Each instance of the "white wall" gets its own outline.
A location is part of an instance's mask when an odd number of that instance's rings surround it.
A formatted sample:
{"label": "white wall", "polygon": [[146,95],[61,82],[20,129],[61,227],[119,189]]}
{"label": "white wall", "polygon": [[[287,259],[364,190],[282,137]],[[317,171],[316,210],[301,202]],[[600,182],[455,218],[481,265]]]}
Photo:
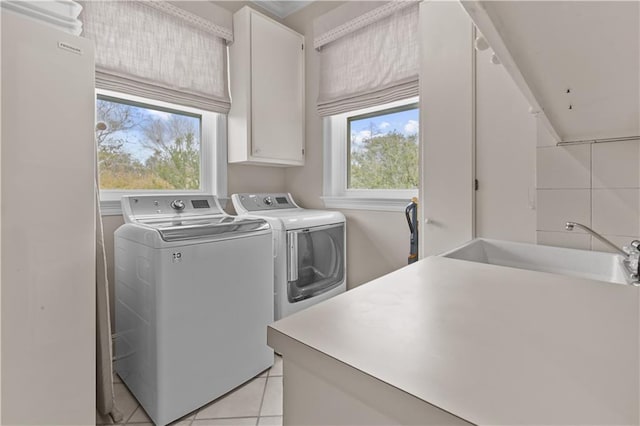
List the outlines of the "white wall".
{"label": "white wall", "polygon": [[[409,232],[403,212],[386,212],[355,210],[342,210],[347,219],[347,288],[352,288],[406,265],[409,248]],[[314,3],[294,14],[284,19],[284,23],[298,32],[305,35],[306,43],[306,164],[302,167],[294,167],[286,169],[286,188],[303,207],[312,208],[324,208],[322,200],[323,147],[321,118],[317,112],[316,102],[318,94],[319,76],[318,54],[313,48],[313,19],[345,2],[322,1]]]}
{"label": "white wall", "polygon": [[[534,243],[536,237],[535,182],[536,121],[528,112],[528,105],[502,66],[489,64],[489,51],[477,53],[476,68],[476,126],[475,130],[476,144],[475,161],[476,175],[480,182],[480,190],[476,192],[476,236]],[[319,80],[317,52],[312,47],[312,25],[314,18],[344,3],[327,1],[314,3],[281,21],[306,36],[306,164],[302,167],[281,168],[235,165],[229,165],[228,174],[229,193],[252,192],[288,191],[306,208],[324,208],[322,201],[322,125],[316,107]],[[348,281],[351,288],[405,265],[408,252],[409,234],[403,213],[344,210],[347,220],[348,244]],[[108,239],[112,239],[112,233],[122,222],[122,217],[106,217],[105,230]],[[248,2],[221,2],[215,2],[233,12]],[[449,182],[445,179],[434,182],[446,192],[450,190]],[[453,108],[451,122],[460,123],[460,111]],[[108,250],[109,276],[113,278],[113,256]],[[468,39],[463,54],[469,58],[474,54]],[[453,168],[459,164],[454,158],[444,162],[445,168]],[[471,171],[465,170],[455,172],[468,174],[468,180],[472,179]],[[425,225],[420,226],[424,241]],[[452,102],[444,96],[441,102]],[[229,205],[226,210],[233,212],[233,208]],[[469,85],[473,74],[469,71]],[[472,220],[470,211],[466,215]],[[106,241],[109,249],[111,241]],[[429,122],[428,116],[423,124]]]}
{"label": "white wall", "polygon": [[491,50],[476,53],[476,177],[479,182],[479,189],[476,193],[476,237],[482,237],[534,243],[536,238],[535,179],[536,118],[528,112],[530,106],[502,65],[490,64]]}
{"label": "white wall", "polygon": [[421,182],[420,195],[423,220],[420,257],[437,254],[455,247],[471,239],[474,233],[473,204],[473,84],[472,22],[458,2],[435,2],[420,3],[420,70]]}
{"label": "white wall", "polygon": [[[640,196],[639,192],[640,140],[559,147],[542,123],[534,123],[524,110],[527,106],[500,69],[483,63],[490,53],[478,54],[477,79],[477,170],[480,186],[477,196],[477,235],[526,241],[532,240],[531,229],[535,229],[535,239],[538,243],[584,249],[609,250],[602,243],[580,230],[565,231],[566,221],[579,222],[594,228],[621,246],[640,234]],[[631,6],[623,21],[602,18],[603,26],[589,25],[602,15],[613,16],[621,10],[611,9],[606,2],[572,3],[577,9],[558,2],[530,2],[522,8],[512,6],[517,2],[494,2],[493,6],[485,5],[497,26],[508,32],[500,32],[507,46],[517,48],[510,51],[523,72],[549,81],[528,81],[530,87],[546,84],[548,98],[557,99],[556,108],[545,108],[551,122],[569,127],[577,140],[607,136],[638,135],[635,131],[610,134],[617,125],[606,117],[631,118],[627,122],[632,129],[640,129],[640,116],[624,106],[627,99],[637,107],[640,103],[637,74],[629,71],[638,65],[637,7]],[[581,55],[580,49],[594,50],[590,44],[584,44],[584,34],[597,39],[605,34],[620,41],[609,54],[613,62],[620,60],[632,67],[621,73],[614,67],[603,67],[598,56]],[[623,101],[594,119],[593,112],[615,99],[620,90],[611,90],[626,81]],[[541,20],[550,7],[560,13],[548,28],[533,23]],[[535,176],[536,210],[531,211],[531,176]],[[577,19],[564,26],[561,18],[574,14]],[[579,112],[566,108],[567,99],[571,100]],[[537,148],[532,152],[531,137],[536,139]],[[608,92],[609,98],[596,95],[601,91]],[[566,86],[571,86],[571,96],[567,98]],[[614,30],[606,26],[620,24]],[[489,188],[486,183],[487,178],[493,183]],[[580,67],[588,69],[583,73],[578,72]],[[551,56],[558,60],[550,65]],[[537,34],[542,37],[520,37]],[[505,25],[509,22],[526,25]]]}
{"label": "white wall", "polygon": [[[285,169],[277,167],[266,167],[246,165],[229,164],[227,172],[228,194],[243,192],[281,192],[286,190],[285,177]],[[105,248],[107,259],[107,273],[110,286],[110,300],[114,301],[114,264],[113,243],[115,230],[124,223],[122,216],[104,216],[103,221],[105,237]],[[186,2],[174,2],[175,5],[181,7],[206,19],[210,14],[215,12],[207,2],[197,1],[188,1]],[[214,3],[233,12],[250,3],[245,1],[219,1]],[[235,214],[231,201],[225,208],[229,213]],[[111,309],[111,318],[113,323],[114,313],[114,307],[112,302]],[[277,20],[281,20],[266,12],[264,13]]]}
{"label": "white wall", "polygon": [[[2,316],[2,308],[1,310],[2,302],[2,277],[2,250],[1,248],[2,244],[0,244],[0,320]],[[0,223],[2,223],[2,183],[1,172],[0,175]],[[0,370],[2,363],[2,328],[0,323]],[[2,417],[2,381],[0,376],[0,420]],[[0,136],[2,133],[2,116],[0,113]],[[0,238],[0,242],[2,241],[2,226],[0,224]],[[2,84],[0,84],[0,99],[2,99]],[[1,153],[2,151],[0,143],[0,165],[2,159]],[[1,143],[1,136],[0,137],[0,141]]]}
{"label": "white wall", "polygon": [[[528,105],[503,68],[489,63],[488,52],[481,52],[477,60],[476,147],[476,169],[481,185],[477,195],[477,236],[534,242],[536,216],[531,204],[535,195],[535,120],[528,112]],[[464,211],[460,215],[465,228],[456,239],[447,242],[454,245],[472,237],[473,217],[471,207],[473,195],[471,189],[473,160],[472,137],[472,79],[471,58],[473,54],[470,31],[471,23],[459,6],[453,3],[435,6],[448,9],[448,13],[456,16],[465,35],[458,38],[463,50],[454,57],[467,66],[466,71],[457,69],[456,79],[448,78],[461,93],[452,99],[451,92],[444,91],[439,101],[429,103],[435,113],[441,114],[444,108],[450,116],[447,126],[441,126],[439,133],[455,143],[449,146],[439,146],[451,155],[445,160],[439,153],[434,153],[434,164],[444,165],[441,171],[444,178],[431,177],[431,185],[445,195],[452,192],[451,178],[456,177]],[[409,236],[404,213],[343,210],[347,218],[348,246],[348,280],[350,288],[406,265],[407,260]],[[322,208],[322,122],[316,111],[316,102],[318,91],[318,56],[314,49],[307,48],[306,59],[307,84],[306,101],[306,140],[307,160],[305,166],[286,169],[286,187],[306,208]],[[337,6],[343,2],[317,2],[285,19],[284,23],[306,36],[307,47],[312,45],[312,21],[319,15]],[[451,46],[451,40],[441,35],[443,31],[458,31],[446,20],[439,32],[440,47]],[[432,114],[424,114],[423,126],[439,124]],[[452,138],[450,129],[457,128],[465,133],[458,139]],[[421,237],[424,241],[428,225],[421,225]],[[462,162],[456,150],[464,153],[466,164]],[[437,86],[439,81],[431,80],[432,85]],[[469,112],[464,118],[463,109]],[[448,19],[445,12],[441,19]],[[449,67],[457,68],[449,62]]]}
{"label": "white wall", "polygon": [[[479,181],[479,189],[475,194],[475,236],[597,250],[609,250],[601,243],[580,230],[569,232],[564,229],[565,222],[571,220],[590,226],[621,246],[640,236],[640,141],[617,142],[556,148],[556,142],[528,111],[529,105],[503,67],[489,63],[491,51],[476,52],[475,78],[475,176]],[[429,165],[429,145],[435,139],[448,136],[447,129],[454,129],[453,123],[457,118],[462,127],[466,122],[466,112],[464,108],[448,112],[440,121],[449,121],[439,132],[428,125],[431,115],[425,108],[424,131],[425,164]],[[450,169],[451,179],[459,180],[459,173],[467,173],[467,169],[460,170],[460,164],[466,157],[456,140],[435,154],[446,168]],[[445,203],[455,198],[450,192],[461,194],[461,186],[446,179],[432,179],[427,171],[423,180],[423,191],[433,184],[442,190],[436,198],[422,196],[426,207],[430,202]],[[438,97],[437,114],[466,96],[457,89],[455,98]],[[442,237],[445,245],[460,239],[466,224],[462,221],[462,227]],[[458,76],[459,68],[440,81],[445,86]],[[435,78],[423,72],[421,85],[433,84]],[[452,54],[437,64],[444,68],[451,66]],[[425,215],[438,224],[438,214],[429,213],[428,208]],[[423,105],[431,106],[426,95],[422,93]],[[452,44],[452,38],[433,43]],[[422,241],[430,237],[423,232]],[[432,58],[423,57],[423,64]]]}
{"label": "white wall", "polygon": [[476,192],[476,232],[478,237],[495,238],[573,248],[611,251],[608,247],[581,230],[567,231],[564,224],[568,221],[579,222],[600,232],[619,246],[628,245],[631,240],[640,237],[640,141],[615,142],[558,147],[544,126],[540,125],[528,111],[528,104],[502,66],[489,64],[490,51],[477,52],[476,73],[476,173],[481,188]]}

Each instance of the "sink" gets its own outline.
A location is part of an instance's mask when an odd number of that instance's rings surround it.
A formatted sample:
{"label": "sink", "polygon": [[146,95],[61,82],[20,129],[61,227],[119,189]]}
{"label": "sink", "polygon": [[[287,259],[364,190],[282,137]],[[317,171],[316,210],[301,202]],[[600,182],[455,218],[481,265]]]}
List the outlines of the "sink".
{"label": "sink", "polygon": [[566,275],[622,284],[628,284],[621,255],[610,253],[573,249],[489,239],[475,239],[455,249],[439,255],[444,257],[501,266]]}

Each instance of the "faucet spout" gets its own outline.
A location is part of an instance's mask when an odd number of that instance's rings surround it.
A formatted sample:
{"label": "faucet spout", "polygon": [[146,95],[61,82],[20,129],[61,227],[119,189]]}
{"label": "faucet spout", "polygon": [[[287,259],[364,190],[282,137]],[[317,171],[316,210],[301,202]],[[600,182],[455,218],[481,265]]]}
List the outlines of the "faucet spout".
{"label": "faucet spout", "polygon": [[565,229],[571,232],[576,227],[582,229],[588,233],[592,235],[600,241],[620,254],[626,258],[628,257],[628,253],[627,253],[619,247],[607,239],[603,236],[592,229],[582,224],[574,222],[566,222]]}

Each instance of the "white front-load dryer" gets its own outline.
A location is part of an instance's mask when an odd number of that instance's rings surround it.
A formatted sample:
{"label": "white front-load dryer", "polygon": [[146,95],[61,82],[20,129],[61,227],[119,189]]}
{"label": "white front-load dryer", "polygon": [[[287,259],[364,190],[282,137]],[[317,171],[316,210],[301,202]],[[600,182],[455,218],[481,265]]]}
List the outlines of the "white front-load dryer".
{"label": "white front-load dryer", "polygon": [[253,194],[243,193],[231,195],[234,207],[239,216],[266,219],[273,230],[274,246],[274,314],[276,320],[282,318],[346,291],[346,220],[341,212],[300,208],[288,193],[269,193]]}
{"label": "white front-load dryer", "polygon": [[223,212],[214,196],[186,195],[123,197],[122,202],[126,222],[115,234],[116,371],[155,423],[162,426],[185,415],[226,393],[273,365],[273,350],[266,345],[266,326],[273,321],[272,282],[272,234],[267,221],[233,217]]}

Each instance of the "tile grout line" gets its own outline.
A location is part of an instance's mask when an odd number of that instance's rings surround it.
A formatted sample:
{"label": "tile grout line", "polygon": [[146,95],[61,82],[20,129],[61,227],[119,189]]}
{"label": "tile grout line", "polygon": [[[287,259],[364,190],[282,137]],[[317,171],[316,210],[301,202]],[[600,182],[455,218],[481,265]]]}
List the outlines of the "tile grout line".
{"label": "tile grout line", "polygon": [[271,369],[269,369],[269,373],[265,379],[265,382],[258,412],[258,415],[256,421],[256,426],[259,424],[261,415],[261,411],[264,403],[264,399],[266,394],[266,392],[269,376]]}
{"label": "tile grout line", "polygon": [[[266,376],[262,377],[259,376],[254,378],[254,380],[261,378],[265,380],[260,402],[258,413],[256,417],[256,426],[257,426],[260,420],[260,414],[263,406],[269,375],[271,371],[271,368],[269,368]],[[127,419],[120,423],[110,423],[115,426],[119,425],[126,426],[133,426],[137,424],[142,424],[146,422],[130,423],[130,421],[138,409],[141,408],[141,404],[136,400],[137,404],[136,408],[132,412],[127,418]],[[199,408],[194,414],[192,419],[185,419],[190,421],[188,426],[192,426],[194,423],[200,410]],[[119,383],[122,384],[127,391],[133,396],[124,383]],[[263,417],[279,417],[277,416],[269,415]],[[233,418],[247,418],[245,417],[230,417]],[[273,376],[276,377],[282,377],[280,376]]]}
{"label": "tile grout line", "polygon": [[[137,400],[136,398],[136,402],[138,402],[138,404],[136,407],[127,419],[127,420],[122,423],[124,426],[129,425],[129,421],[131,420],[133,416],[140,407],[141,409],[141,406]],[[133,398],[135,399],[135,398],[131,392],[127,389]]]}

